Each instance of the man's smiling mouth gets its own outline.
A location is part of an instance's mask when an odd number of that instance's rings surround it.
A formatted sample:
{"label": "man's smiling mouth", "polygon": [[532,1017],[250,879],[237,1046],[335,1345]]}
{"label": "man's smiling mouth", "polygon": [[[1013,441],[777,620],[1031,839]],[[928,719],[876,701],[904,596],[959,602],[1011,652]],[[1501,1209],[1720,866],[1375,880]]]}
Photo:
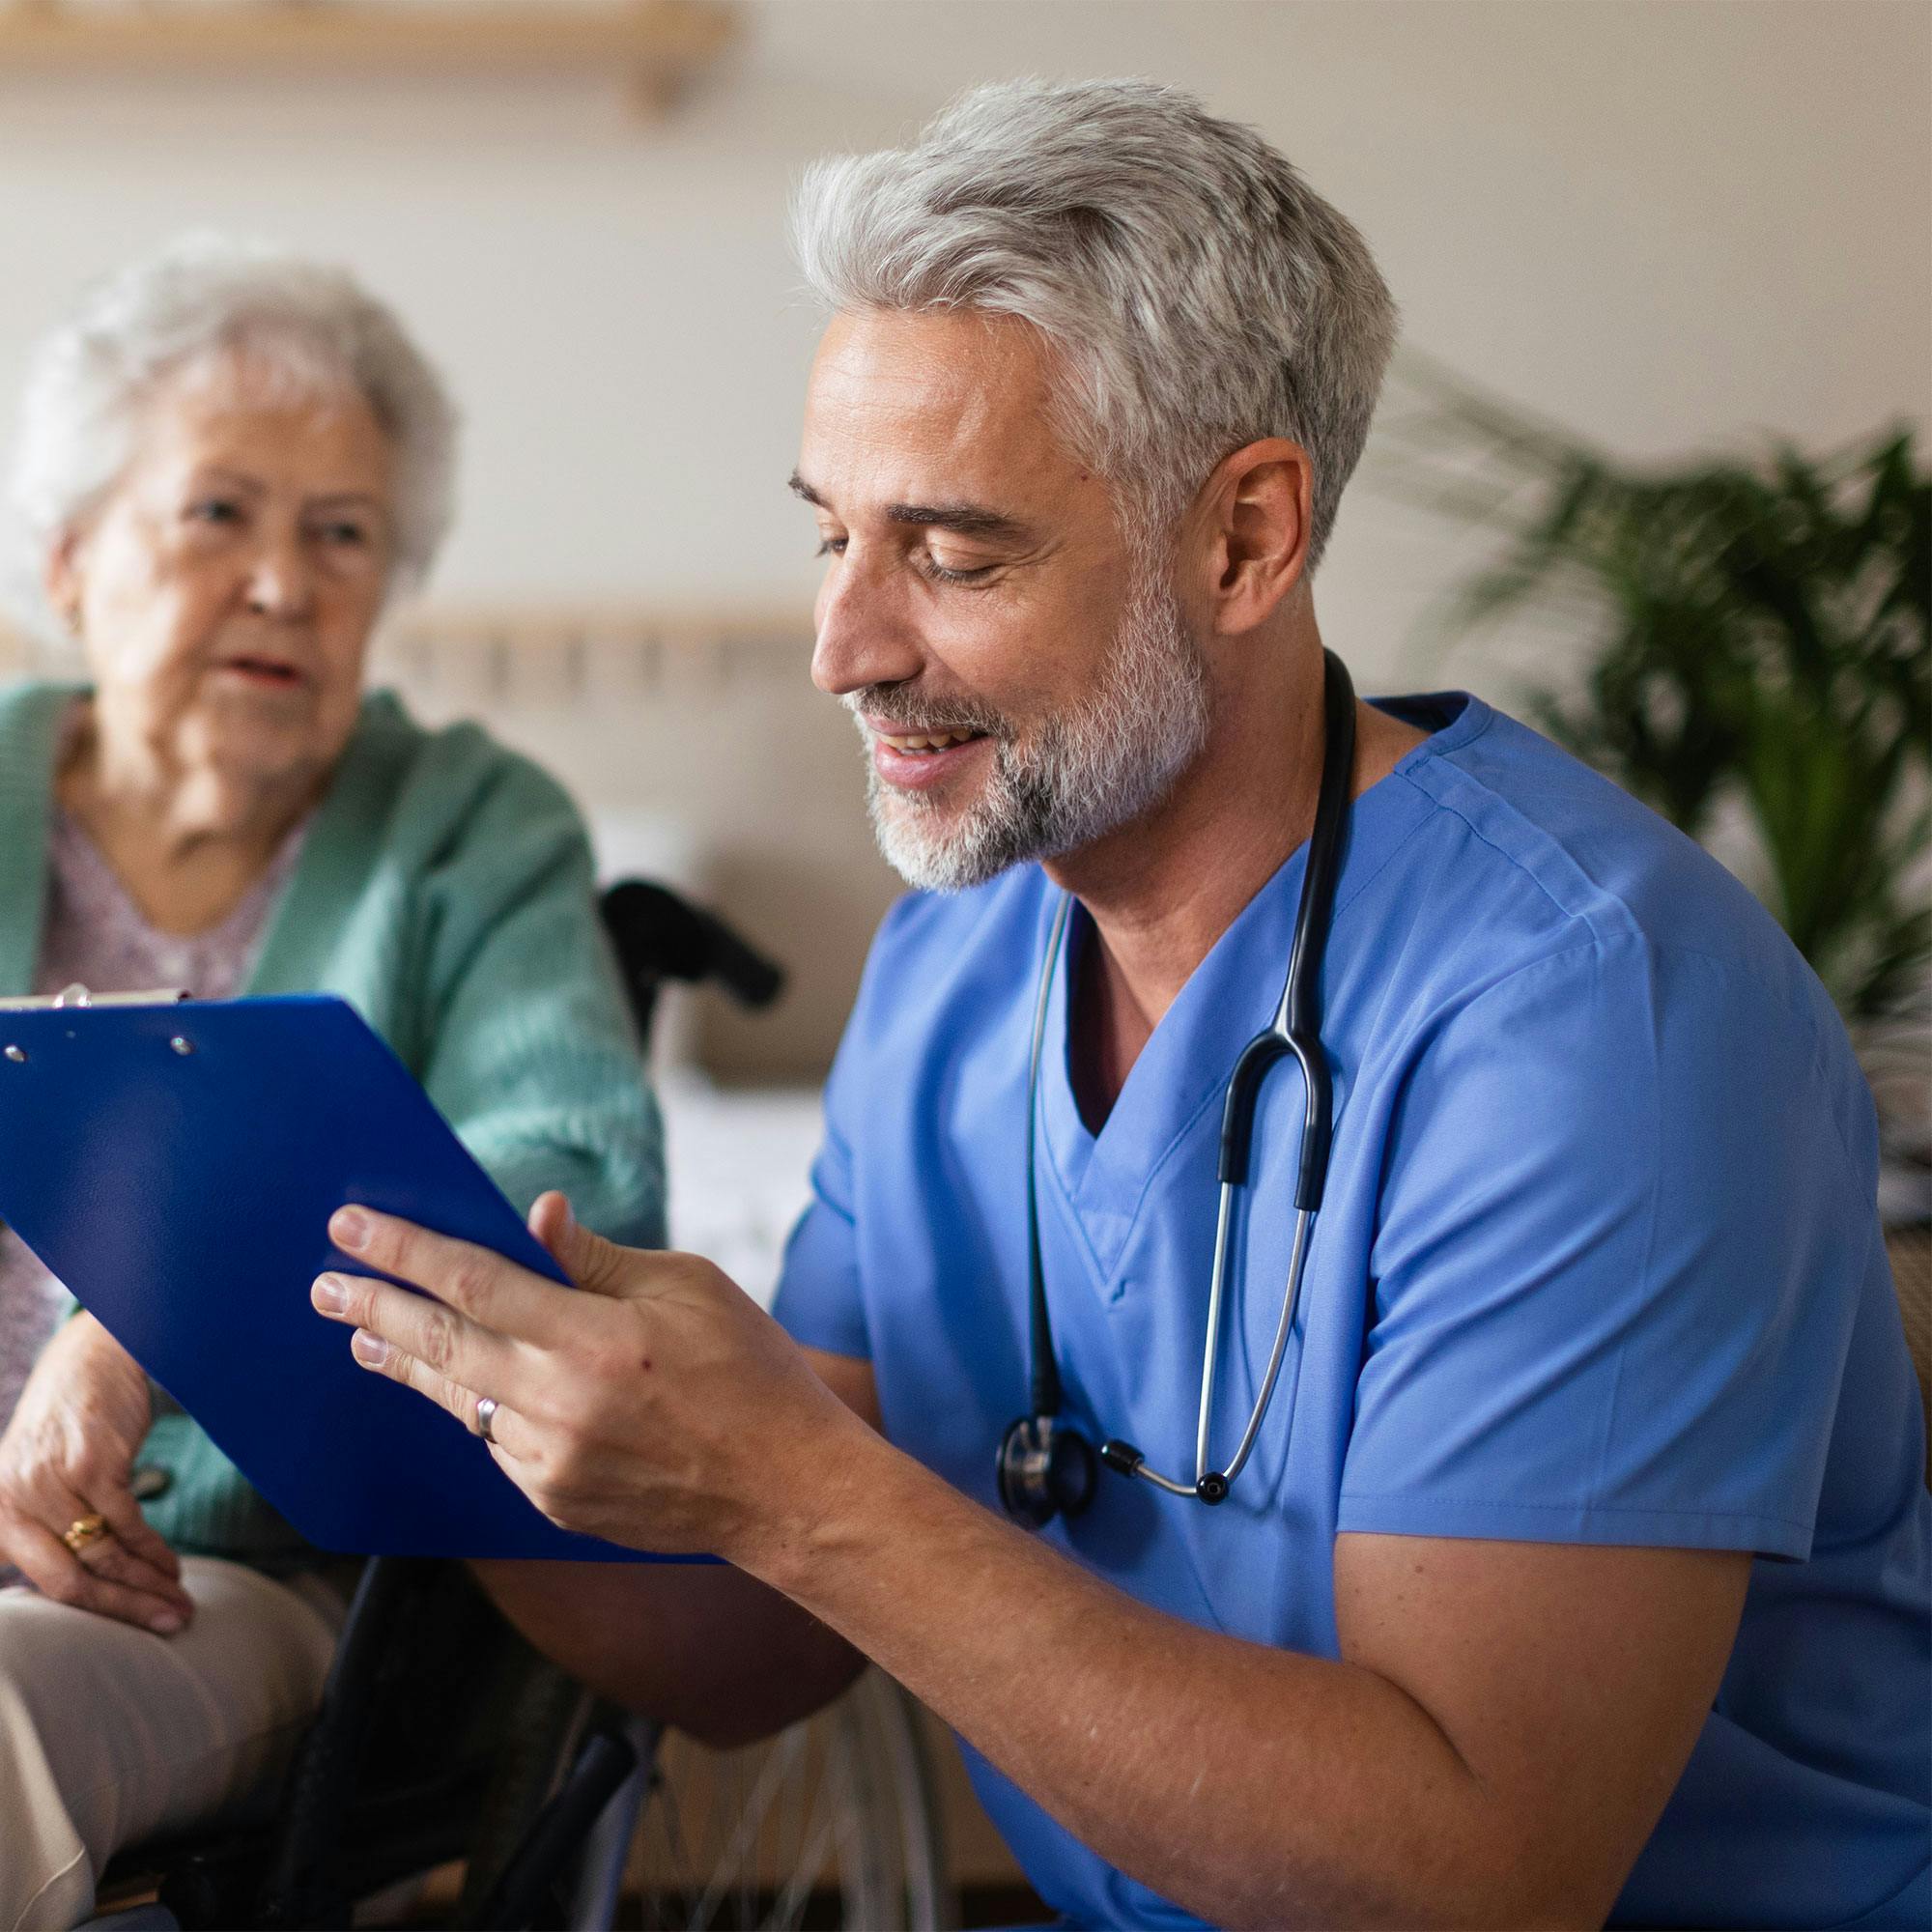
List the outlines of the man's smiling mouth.
{"label": "man's smiling mouth", "polygon": [[876,740],[897,752],[912,754],[926,753],[947,750],[981,737],[984,733],[969,729],[930,732],[891,733],[874,727],[873,734]]}

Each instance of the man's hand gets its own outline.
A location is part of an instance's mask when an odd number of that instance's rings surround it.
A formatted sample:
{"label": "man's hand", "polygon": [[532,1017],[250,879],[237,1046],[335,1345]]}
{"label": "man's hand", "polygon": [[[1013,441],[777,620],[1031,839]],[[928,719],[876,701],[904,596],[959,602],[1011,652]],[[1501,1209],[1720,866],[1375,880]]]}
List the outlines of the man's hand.
{"label": "man's hand", "polygon": [[740,1562],[764,1540],[787,1534],[786,1508],[801,1497],[800,1476],[831,1438],[867,1428],[823,1383],[786,1334],[711,1264],[694,1256],[622,1249],[579,1227],[560,1194],[546,1195],[533,1207],[529,1226],[579,1288],[574,1293],[495,1254],[361,1208],[342,1208],[329,1224],[336,1246],[434,1298],[366,1277],[320,1276],[312,1293],[318,1310],[357,1329],[351,1346],[361,1364],[414,1388],[473,1429],[480,1397],[495,1398],[492,1452],[505,1472],[554,1523],[632,1547],[668,1552],[709,1551]]}
{"label": "man's hand", "polygon": [[338,1245],[440,1299],[365,1279],[318,1281],[317,1304],[355,1327],[362,1360],[430,1395],[470,1425],[478,1394],[497,1397],[497,1461],[553,1520],[638,1547],[722,1553],[899,1679],[1095,1853],[1216,1924],[1600,1923],[1682,1771],[1725,1666],[1749,1575],[1747,1554],[1346,1535],[1336,1548],[1337,1659],[1266,1648],[1184,1623],[1136,1602],[966,1498],[883,1441],[830,1392],[802,1352],[714,1268],[693,1257],[625,1252],[573,1228],[554,1195],[538,1204],[531,1226],[584,1292],[574,1293],[485,1252],[359,1209],[330,1225]]}
{"label": "man's hand", "polygon": [[[144,1520],[129,1488],[133,1462],[152,1420],[148,1381],[139,1367],[92,1317],[82,1314],[64,1325],[37,1363],[0,1443],[0,1559],[13,1563],[45,1597],[169,1634],[185,1627],[194,1609],[181,1583],[180,1560]],[[104,1520],[108,1533],[74,1552],[61,1539],[74,1523],[92,1515]]]}

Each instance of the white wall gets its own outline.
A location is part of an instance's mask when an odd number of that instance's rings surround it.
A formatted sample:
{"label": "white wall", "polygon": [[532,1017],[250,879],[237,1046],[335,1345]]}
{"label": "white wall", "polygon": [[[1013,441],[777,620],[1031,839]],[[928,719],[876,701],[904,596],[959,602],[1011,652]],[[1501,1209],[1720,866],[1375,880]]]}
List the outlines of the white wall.
{"label": "white wall", "polygon": [[[0,79],[0,429],[26,344],[86,278],[189,223],[258,232],[349,261],[396,300],[448,369],[470,415],[464,518],[436,586],[442,597],[777,605],[805,615],[814,576],[809,522],[783,492],[815,321],[796,298],[781,227],[787,184],[815,152],[895,141],[969,80],[1010,73],[1144,72],[1198,89],[1217,110],[1259,125],[1367,232],[1404,306],[1408,339],[1491,384],[1634,454],[1656,455],[1772,430],[1824,444],[1932,409],[1931,9],[1904,0],[777,0],[751,8],[744,44],[669,123],[640,128],[613,81],[279,83]],[[867,848],[849,727],[804,688],[803,640],[795,665],[622,717],[523,704],[497,722],[560,759],[588,800],[671,803],[715,832],[728,901],[802,961],[801,994],[791,1020],[720,1027],[713,1043],[727,1064],[805,1066],[823,1056],[889,880]],[[1445,675],[1408,650],[1419,613],[1467,558],[1396,504],[1360,487],[1345,511],[1319,597],[1326,629],[1370,687]]]}

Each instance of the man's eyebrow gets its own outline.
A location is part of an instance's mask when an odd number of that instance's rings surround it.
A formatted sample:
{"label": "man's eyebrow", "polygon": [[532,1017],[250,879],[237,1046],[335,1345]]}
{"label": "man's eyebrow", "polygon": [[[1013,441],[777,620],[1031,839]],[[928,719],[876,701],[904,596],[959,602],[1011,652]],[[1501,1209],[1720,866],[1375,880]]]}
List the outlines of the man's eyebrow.
{"label": "man's eyebrow", "polygon": [[898,524],[944,529],[960,535],[999,541],[1017,541],[1028,534],[1027,526],[1017,520],[980,505],[963,503],[939,505],[893,504],[885,512],[889,521]]}
{"label": "man's eyebrow", "polygon": [[[980,505],[969,503],[928,504],[901,503],[889,505],[884,513],[888,521],[901,525],[944,529],[964,536],[1012,542],[1030,537],[1029,527],[1018,520]],[[816,507],[831,509],[824,497],[796,470],[787,481],[790,492]]]}

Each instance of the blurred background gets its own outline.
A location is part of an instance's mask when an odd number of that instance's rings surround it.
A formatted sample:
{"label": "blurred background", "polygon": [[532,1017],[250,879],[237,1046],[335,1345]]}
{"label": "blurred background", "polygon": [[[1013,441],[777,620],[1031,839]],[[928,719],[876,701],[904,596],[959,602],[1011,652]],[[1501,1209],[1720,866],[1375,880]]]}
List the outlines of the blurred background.
{"label": "blurred background", "polygon": [[[1928,526],[1921,435],[1932,407],[1932,7],[1918,0],[760,0],[486,8],[449,0],[0,0],[0,439],[7,438],[27,348],[91,280],[189,227],[254,235],[347,264],[392,301],[445,371],[468,415],[459,524],[425,600],[390,624],[383,669],[427,716],[474,715],[562,775],[593,821],[607,872],[654,872],[709,899],[790,971],[785,1000],[759,1015],[697,995],[670,1014],[659,1055],[671,1104],[674,1236],[767,1287],[816,1132],[815,1094],[894,880],[870,845],[856,734],[808,681],[814,531],[785,489],[818,320],[799,296],[782,231],[788,189],[814,155],[897,143],[964,84],[1014,74],[1155,76],[1263,130],[1366,233],[1404,309],[1406,354],[1318,586],[1322,628],[1368,692],[1460,685],[1540,721],[1718,849],[1771,903],[1839,997],[1887,1108],[1892,1216],[1924,1216]],[[0,676],[65,666],[0,630]]]}
{"label": "blurred background", "polygon": [[[1266,132],[1366,232],[1404,308],[1406,341],[1446,371],[1635,465],[1760,450],[1775,437],[1818,456],[1923,419],[1932,401],[1932,10],[1904,0],[767,0],[651,11],[663,31],[629,31],[623,8],[550,0],[551,43],[485,32],[468,0],[398,0],[355,10],[449,29],[276,58],[261,26],[329,13],[332,0],[0,0],[0,437],[8,434],[25,349],[90,279],[193,225],[265,237],[347,263],[393,301],[446,370],[469,417],[460,518],[424,610],[396,626],[388,669],[426,712],[471,711],[566,774],[617,863],[651,866],[696,884],[793,969],[787,1000],[756,1018],[706,1002],[677,1037],[732,1081],[810,1081],[829,1061],[871,928],[895,889],[866,832],[856,734],[807,681],[814,533],[785,489],[817,320],[797,294],[781,218],[791,183],[813,155],[897,142],[965,83],[1012,73],[1157,75]],[[1603,629],[1568,611],[1444,654],[1442,602],[1498,549],[1497,533],[1418,504],[1406,445],[1382,437],[1350,493],[1319,590],[1323,628],[1369,691],[1456,683],[1518,704],[1525,668],[1557,688],[1582,682]]]}

